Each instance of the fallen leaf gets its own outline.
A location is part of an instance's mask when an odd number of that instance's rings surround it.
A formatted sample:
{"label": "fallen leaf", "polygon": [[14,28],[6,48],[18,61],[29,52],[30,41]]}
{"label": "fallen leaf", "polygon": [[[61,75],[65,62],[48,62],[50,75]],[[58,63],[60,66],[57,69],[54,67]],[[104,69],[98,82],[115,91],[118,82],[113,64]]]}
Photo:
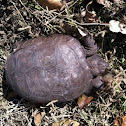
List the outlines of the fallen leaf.
{"label": "fallen leaf", "polygon": [[57,122],[52,125],[55,126],[69,126],[70,125],[75,126],[79,126],[79,123],[76,121],[74,121],[69,119],[65,119],[60,122]]}
{"label": "fallen leaf", "polygon": [[34,116],[34,122],[36,126],[40,126],[41,122],[45,115],[45,112],[40,112],[42,113],[35,113]]}
{"label": "fallen leaf", "polygon": [[121,30],[119,31],[123,34],[126,34],[126,25],[120,23],[120,25],[119,25]]}
{"label": "fallen leaf", "polygon": [[115,121],[115,125],[118,126],[126,126],[126,116],[117,116]]}
{"label": "fallen leaf", "polygon": [[98,18],[95,11],[91,11],[91,5],[93,1],[91,1],[87,4],[86,8],[85,21],[89,23],[98,22]]}
{"label": "fallen leaf", "polygon": [[109,73],[103,73],[102,75],[102,79],[105,81],[103,82],[110,83],[113,81],[114,75],[113,75]]}
{"label": "fallen leaf", "polygon": [[106,0],[96,0],[97,2],[98,3],[104,5]]}
{"label": "fallen leaf", "polygon": [[63,4],[60,0],[38,0],[39,4],[44,6],[45,8],[46,6],[50,9],[48,10],[57,9],[62,9],[60,8],[64,5]]}
{"label": "fallen leaf", "polygon": [[8,108],[8,106],[7,101],[4,97],[1,102],[2,103],[2,107],[7,110]]}
{"label": "fallen leaf", "polygon": [[[62,21],[60,21],[60,26],[62,29],[61,29],[63,34],[71,34],[72,36],[76,36],[76,38],[80,38],[83,37],[84,35],[86,35],[85,29],[82,29],[80,30],[80,28],[76,28],[75,26],[72,26],[69,24]],[[80,31],[79,30],[80,30]]]}
{"label": "fallen leaf", "polygon": [[87,35],[87,34],[82,31],[82,30],[78,28],[78,30],[81,36],[83,37]]}
{"label": "fallen leaf", "polygon": [[124,116],[122,117],[123,121],[122,126],[126,126],[126,116]]}
{"label": "fallen leaf", "polygon": [[109,27],[110,31],[118,33],[119,32],[123,33],[121,34],[126,34],[126,25],[123,24],[118,21],[114,20],[112,20],[109,22],[110,26]]}
{"label": "fallen leaf", "polygon": [[90,103],[93,98],[92,96],[88,97],[85,95],[81,95],[83,96],[79,97],[77,103],[80,109],[84,108],[88,103]]}
{"label": "fallen leaf", "polygon": [[110,24],[109,30],[110,28],[110,31],[118,33],[119,32],[120,32],[119,22],[120,23],[119,21],[112,20],[108,23]]}

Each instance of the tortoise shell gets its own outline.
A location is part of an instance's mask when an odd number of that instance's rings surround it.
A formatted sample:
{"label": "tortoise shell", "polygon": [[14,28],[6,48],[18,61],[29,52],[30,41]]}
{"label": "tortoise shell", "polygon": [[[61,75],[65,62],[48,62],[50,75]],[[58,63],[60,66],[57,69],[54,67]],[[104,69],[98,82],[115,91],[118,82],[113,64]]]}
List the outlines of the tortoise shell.
{"label": "tortoise shell", "polygon": [[[46,103],[51,101],[52,100],[57,100],[60,102],[68,101],[74,99],[78,97],[82,94],[85,93],[89,93],[93,86],[92,81],[94,77],[89,66],[89,60],[91,63],[91,59],[87,60],[86,55],[84,48],[77,39],[67,35],[60,35],[56,34],[48,37],[44,36],[37,38],[28,40],[24,42],[19,42],[17,49],[17,50],[10,55],[7,60],[6,73],[6,78],[9,85],[22,97],[32,102],[41,103]],[[98,72],[97,75],[99,74]],[[101,86],[101,81],[100,84]]]}

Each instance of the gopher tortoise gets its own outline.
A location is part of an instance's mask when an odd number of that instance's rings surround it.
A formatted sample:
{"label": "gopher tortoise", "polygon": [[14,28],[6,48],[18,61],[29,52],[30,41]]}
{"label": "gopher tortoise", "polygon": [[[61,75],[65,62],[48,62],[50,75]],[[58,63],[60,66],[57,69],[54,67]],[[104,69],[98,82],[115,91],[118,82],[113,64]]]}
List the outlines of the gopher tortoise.
{"label": "gopher tortoise", "polygon": [[88,34],[84,42],[84,46],[82,46],[78,40],[68,35],[55,34],[49,37],[44,36],[22,42],[18,42],[16,51],[9,56],[8,56],[6,68],[6,78],[7,82],[12,88],[15,91],[22,97],[32,102],[37,103],[47,103],[53,100],[57,100],[61,102],[69,101],[78,97],[84,93],[89,94],[93,87],[98,88],[103,85],[103,81],[100,76],[105,70],[108,65],[97,53],[97,46],[92,36]]}

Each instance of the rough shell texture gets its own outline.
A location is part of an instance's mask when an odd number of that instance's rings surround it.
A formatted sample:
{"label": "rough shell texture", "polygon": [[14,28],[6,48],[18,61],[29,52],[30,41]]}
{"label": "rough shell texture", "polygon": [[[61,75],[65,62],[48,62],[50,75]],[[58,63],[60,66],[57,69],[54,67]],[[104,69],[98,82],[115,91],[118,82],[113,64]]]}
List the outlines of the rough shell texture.
{"label": "rough shell texture", "polygon": [[10,84],[13,89],[21,96],[33,102],[42,103],[46,103],[52,100],[56,99],[60,102],[67,101],[74,99],[80,96],[81,94],[90,92],[92,88],[93,84],[91,82],[93,78],[93,74],[92,74],[87,61],[86,59],[86,55],[83,47],[78,40],[70,36],[64,35],[52,35],[54,36],[46,37],[41,37],[23,42],[20,43],[16,52],[13,53],[8,57],[6,69],[6,76],[8,84]]}

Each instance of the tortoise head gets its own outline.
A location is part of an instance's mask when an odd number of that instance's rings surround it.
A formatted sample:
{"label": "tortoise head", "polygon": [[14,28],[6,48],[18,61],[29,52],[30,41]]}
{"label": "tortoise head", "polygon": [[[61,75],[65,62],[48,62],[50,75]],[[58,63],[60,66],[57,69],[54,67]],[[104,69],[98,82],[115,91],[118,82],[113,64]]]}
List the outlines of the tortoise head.
{"label": "tortoise head", "polygon": [[97,54],[96,54],[92,56],[88,58],[87,58],[90,69],[93,76],[96,76],[105,72],[106,68],[108,67],[108,63],[105,62],[104,59]]}
{"label": "tortoise head", "polygon": [[106,62],[101,58],[98,62],[98,66],[99,72],[100,74],[104,73],[107,67],[108,67],[108,63]]}

